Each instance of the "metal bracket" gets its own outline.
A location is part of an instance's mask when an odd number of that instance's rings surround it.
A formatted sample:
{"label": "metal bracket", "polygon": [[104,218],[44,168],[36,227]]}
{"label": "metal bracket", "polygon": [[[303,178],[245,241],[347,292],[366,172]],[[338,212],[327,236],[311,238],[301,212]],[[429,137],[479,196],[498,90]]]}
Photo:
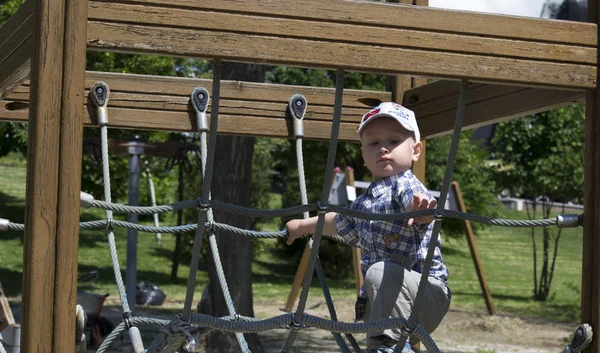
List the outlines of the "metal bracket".
{"label": "metal bracket", "polygon": [[90,96],[93,103],[96,107],[97,111],[98,124],[101,126],[108,125],[108,121],[107,104],[108,104],[110,91],[108,86],[104,81],[99,81],[92,86],[90,90]]}
{"label": "metal bracket", "polygon": [[197,115],[197,125],[198,131],[208,131],[209,128],[206,113],[209,103],[210,99],[210,95],[207,89],[203,87],[195,87],[192,93],[190,100],[195,111]]}
{"label": "metal bracket", "polygon": [[288,105],[288,110],[290,114],[294,119],[294,129],[295,137],[304,137],[304,132],[303,119],[306,112],[307,106],[307,100],[303,95],[299,94],[295,94],[291,96]]}

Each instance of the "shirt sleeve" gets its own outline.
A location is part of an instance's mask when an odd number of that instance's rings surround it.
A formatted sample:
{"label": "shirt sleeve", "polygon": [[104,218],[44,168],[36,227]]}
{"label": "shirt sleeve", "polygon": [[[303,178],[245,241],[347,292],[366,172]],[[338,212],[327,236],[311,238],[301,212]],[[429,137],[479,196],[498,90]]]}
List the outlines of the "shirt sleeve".
{"label": "shirt sleeve", "polygon": [[[418,193],[423,193],[427,195],[431,201],[435,199],[431,193],[427,189],[416,177],[412,176],[413,177],[408,178],[399,189],[398,194],[399,199],[403,212],[407,212],[407,208],[409,204],[412,200],[414,195]],[[432,223],[416,223],[416,221],[413,225],[417,231],[422,232],[426,232]]]}
{"label": "shirt sleeve", "polygon": [[[336,223],[336,229],[339,235],[347,241],[354,246],[359,246],[359,233],[357,227],[357,223],[355,219],[349,216],[339,213],[338,213],[335,219]],[[353,209],[354,202],[346,207]]]}

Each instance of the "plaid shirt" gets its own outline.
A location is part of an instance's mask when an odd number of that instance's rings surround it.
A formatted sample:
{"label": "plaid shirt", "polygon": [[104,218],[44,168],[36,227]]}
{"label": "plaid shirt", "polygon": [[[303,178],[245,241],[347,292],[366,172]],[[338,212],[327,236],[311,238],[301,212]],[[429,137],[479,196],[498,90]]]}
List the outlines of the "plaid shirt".
{"label": "plaid shirt", "polygon": [[[364,277],[370,265],[380,261],[390,261],[393,254],[403,257],[406,264],[414,264],[411,269],[421,273],[426,257],[431,237],[434,222],[420,224],[414,223],[412,227],[408,227],[406,220],[391,222],[365,220],[338,214],[336,218],[336,227],[339,235],[352,244],[362,249],[361,268]],[[415,193],[425,193],[431,200],[433,197],[419,180],[415,177],[411,171],[407,171],[373,182],[367,191],[346,207],[359,211],[372,213],[391,214],[406,212],[406,208]],[[443,262],[441,251],[441,238],[438,241],[429,275],[445,282],[448,277],[448,271]],[[360,290],[359,302],[364,302],[367,296],[364,286]],[[357,301],[357,317],[359,309]]]}

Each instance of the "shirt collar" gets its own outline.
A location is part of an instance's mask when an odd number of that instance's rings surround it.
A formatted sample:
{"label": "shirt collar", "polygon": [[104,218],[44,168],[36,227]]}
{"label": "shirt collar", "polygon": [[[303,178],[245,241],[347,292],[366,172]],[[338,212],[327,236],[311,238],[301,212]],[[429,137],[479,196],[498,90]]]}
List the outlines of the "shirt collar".
{"label": "shirt collar", "polygon": [[371,195],[375,197],[381,196],[383,194],[399,179],[405,176],[410,176],[412,173],[410,169],[403,172],[372,182],[367,190],[367,194]]}

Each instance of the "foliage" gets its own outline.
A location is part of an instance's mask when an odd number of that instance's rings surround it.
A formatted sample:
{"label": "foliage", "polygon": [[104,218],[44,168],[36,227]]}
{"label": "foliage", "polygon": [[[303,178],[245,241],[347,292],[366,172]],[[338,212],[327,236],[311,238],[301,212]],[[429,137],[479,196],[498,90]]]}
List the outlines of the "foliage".
{"label": "foliage", "polygon": [[[473,131],[469,130],[461,133],[455,164],[453,169],[452,180],[458,182],[468,212],[490,217],[498,216],[496,211],[498,203],[496,195],[493,169],[488,166],[488,151],[482,147],[480,142],[472,139]],[[451,135],[426,140],[426,185],[429,190],[440,190],[446,168],[451,140]],[[450,218],[445,218],[442,224],[444,234],[451,236],[463,236],[462,221]],[[484,225],[480,223],[472,222],[473,231],[483,230]]]}
{"label": "foliage", "polygon": [[583,198],[583,188],[584,108],[584,104],[576,104],[568,107],[554,110],[505,122],[499,124],[492,142],[495,149],[493,156],[503,162],[502,168],[498,170],[498,184],[503,189],[509,190],[513,196],[532,199],[542,196],[547,196],[556,201],[570,201],[581,202]]}
{"label": "foliage", "polygon": [[[575,104],[568,107],[550,111],[499,124],[493,143],[496,150],[494,155],[504,163],[498,171],[499,185],[515,196],[533,200],[533,204],[527,209],[530,219],[537,218],[537,209],[541,205],[542,217],[548,218],[552,208],[549,202],[556,201],[564,202],[573,201],[580,204],[583,200],[584,156],[584,104]],[[532,228],[531,235],[533,258],[533,290],[535,299],[543,301],[548,298],[554,274],[556,257],[561,232],[547,228],[542,229],[542,260],[538,282],[536,230]]]}
{"label": "foliage", "polygon": [[1,1],[0,2],[0,25],[1,25],[13,14],[17,11],[19,7],[23,2],[25,0],[3,0]]}

